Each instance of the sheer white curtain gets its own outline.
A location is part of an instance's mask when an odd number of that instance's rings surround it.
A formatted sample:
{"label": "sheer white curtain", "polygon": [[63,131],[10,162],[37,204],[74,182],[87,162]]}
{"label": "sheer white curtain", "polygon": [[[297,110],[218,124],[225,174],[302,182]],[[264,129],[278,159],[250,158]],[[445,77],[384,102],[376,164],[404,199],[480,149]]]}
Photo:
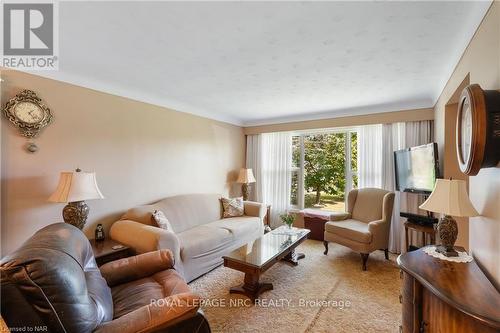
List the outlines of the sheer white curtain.
{"label": "sheer white curtain", "polygon": [[[387,190],[395,191],[394,163],[393,155],[393,151],[432,142],[433,138],[432,129],[433,125],[432,121],[420,121],[418,122],[412,122],[362,126],[359,130],[358,145],[358,161],[359,187],[374,187],[383,188]],[[389,250],[394,253],[401,253],[402,247],[404,240],[403,226],[404,219],[399,216],[401,211],[418,213],[418,205],[421,200],[417,195],[397,192],[396,191],[389,242]]]}
{"label": "sheer white curtain", "polygon": [[396,192],[395,193],[394,206],[393,210],[389,240],[389,251],[396,253],[401,253],[401,247],[404,242],[403,223],[400,216],[401,206],[404,201],[404,206],[406,210],[406,193],[403,193],[403,201],[401,197],[401,193],[395,190],[394,151],[405,148],[406,142],[405,136],[406,130],[406,123],[394,123],[392,124],[384,124],[382,130],[382,144],[383,150],[382,161],[383,167],[382,184],[382,188]]}
{"label": "sheer white curtain", "polygon": [[383,148],[382,141],[382,124],[378,124],[376,125],[369,125],[360,127],[358,133],[358,184],[359,188],[373,187],[380,188],[382,187],[382,152]]}
{"label": "sheer white curtain", "polygon": [[247,135],[246,162],[246,168],[252,168],[254,176],[256,180],[256,183],[252,184],[252,189],[249,199],[253,201],[262,202],[262,189],[261,182],[262,178],[261,174],[262,166],[262,139],[260,134],[255,135]]}
{"label": "sheer white curtain", "polygon": [[285,212],[289,207],[291,188],[291,171],[292,149],[291,134],[286,132],[280,132],[276,133],[270,133],[262,134],[262,167],[261,171],[262,179],[262,203],[271,204],[271,228],[282,224],[279,220],[279,215]]}
{"label": "sheer white curtain", "polygon": [[279,215],[285,212],[289,207],[291,188],[291,169],[292,151],[291,134],[287,132],[279,132],[277,133],[267,133],[259,135],[251,135],[247,136],[247,159],[246,164],[247,168],[252,168],[257,182],[254,186],[253,197],[251,199],[271,205],[271,227],[279,226],[281,223],[279,220]]}

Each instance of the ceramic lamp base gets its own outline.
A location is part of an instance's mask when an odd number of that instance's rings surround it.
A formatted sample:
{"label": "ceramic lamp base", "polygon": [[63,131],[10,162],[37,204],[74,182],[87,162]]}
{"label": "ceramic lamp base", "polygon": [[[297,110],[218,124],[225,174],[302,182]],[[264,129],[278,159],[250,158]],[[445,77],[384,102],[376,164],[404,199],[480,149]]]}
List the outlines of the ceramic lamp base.
{"label": "ceramic lamp base", "polygon": [[458,252],[453,249],[455,248],[446,248],[445,246],[439,245],[437,246],[436,247],[436,252],[443,254],[444,256],[451,257],[458,257]]}
{"label": "ceramic lamp base", "polygon": [[76,202],[70,202],[64,207],[63,212],[63,218],[66,223],[73,225],[79,229],[83,229],[88,217],[89,213],[89,208],[85,201],[78,201]]}
{"label": "ceramic lamp base", "polygon": [[250,192],[249,185],[250,184],[243,183],[242,186],[242,190],[243,200],[246,201],[248,200]]}
{"label": "ceramic lamp base", "polygon": [[436,251],[446,256],[450,257],[454,257],[458,256],[458,252],[454,250],[454,245],[457,238],[458,232],[458,227],[456,222],[450,215],[446,215],[441,218],[437,226],[437,230],[441,241],[441,245],[437,246]]}

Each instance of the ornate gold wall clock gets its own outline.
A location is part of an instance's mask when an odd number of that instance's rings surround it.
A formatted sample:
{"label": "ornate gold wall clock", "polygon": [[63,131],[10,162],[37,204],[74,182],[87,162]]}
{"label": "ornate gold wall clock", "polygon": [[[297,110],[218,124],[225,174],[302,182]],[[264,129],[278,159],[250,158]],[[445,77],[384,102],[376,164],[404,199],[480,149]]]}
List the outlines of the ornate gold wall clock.
{"label": "ornate gold wall clock", "polygon": [[496,167],[500,160],[500,91],[490,90],[484,90],[477,84],[473,84],[464,88],[459,100],[456,127],[456,149],[458,162],[462,172],[468,175],[476,175],[481,168]]}
{"label": "ornate gold wall clock", "polygon": [[[30,90],[23,90],[7,102],[3,110],[4,114],[8,120],[18,128],[23,136],[29,139],[32,139],[36,137],[42,129],[50,123],[53,117],[50,110],[34,92]],[[31,141],[27,146],[28,151],[33,152],[37,151],[37,146]]]}

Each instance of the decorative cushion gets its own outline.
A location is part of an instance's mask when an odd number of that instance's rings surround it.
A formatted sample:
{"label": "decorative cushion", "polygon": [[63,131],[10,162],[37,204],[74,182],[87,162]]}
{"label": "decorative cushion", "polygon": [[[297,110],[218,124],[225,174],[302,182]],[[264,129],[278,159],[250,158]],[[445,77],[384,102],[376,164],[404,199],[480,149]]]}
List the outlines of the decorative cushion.
{"label": "decorative cushion", "polygon": [[235,198],[221,198],[223,206],[223,216],[224,218],[235,217],[243,216],[244,214],[244,208],[243,197],[239,197]]}
{"label": "decorative cushion", "polygon": [[151,218],[158,226],[159,227],[163,229],[173,231],[172,227],[169,221],[163,212],[159,210],[154,210],[154,211],[152,214]]}

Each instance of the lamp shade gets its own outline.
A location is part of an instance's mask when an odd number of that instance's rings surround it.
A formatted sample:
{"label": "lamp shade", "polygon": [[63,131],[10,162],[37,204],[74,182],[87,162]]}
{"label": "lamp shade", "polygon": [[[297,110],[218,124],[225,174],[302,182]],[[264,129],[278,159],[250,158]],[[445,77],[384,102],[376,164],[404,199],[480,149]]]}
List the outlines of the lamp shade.
{"label": "lamp shade", "polygon": [[81,172],[61,172],[58,186],[55,192],[50,196],[49,201],[54,202],[72,202],[96,199],[102,199],[104,198],[97,185],[95,173]]}
{"label": "lamp shade", "polygon": [[241,169],[240,169],[238,178],[236,182],[238,183],[242,183],[246,184],[251,183],[255,183],[256,181],[254,177],[252,169],[249,169],[243,168]]}
{"label": "lamp shade", "polygon": [[442,179],[437,179],[434,189],[429,197],[419,208],[432,212],[441,213],[452,216],[462,217],[471,216],[478,216],[478,213],[471,203],[466,190],[466,182],[462,180]]}

